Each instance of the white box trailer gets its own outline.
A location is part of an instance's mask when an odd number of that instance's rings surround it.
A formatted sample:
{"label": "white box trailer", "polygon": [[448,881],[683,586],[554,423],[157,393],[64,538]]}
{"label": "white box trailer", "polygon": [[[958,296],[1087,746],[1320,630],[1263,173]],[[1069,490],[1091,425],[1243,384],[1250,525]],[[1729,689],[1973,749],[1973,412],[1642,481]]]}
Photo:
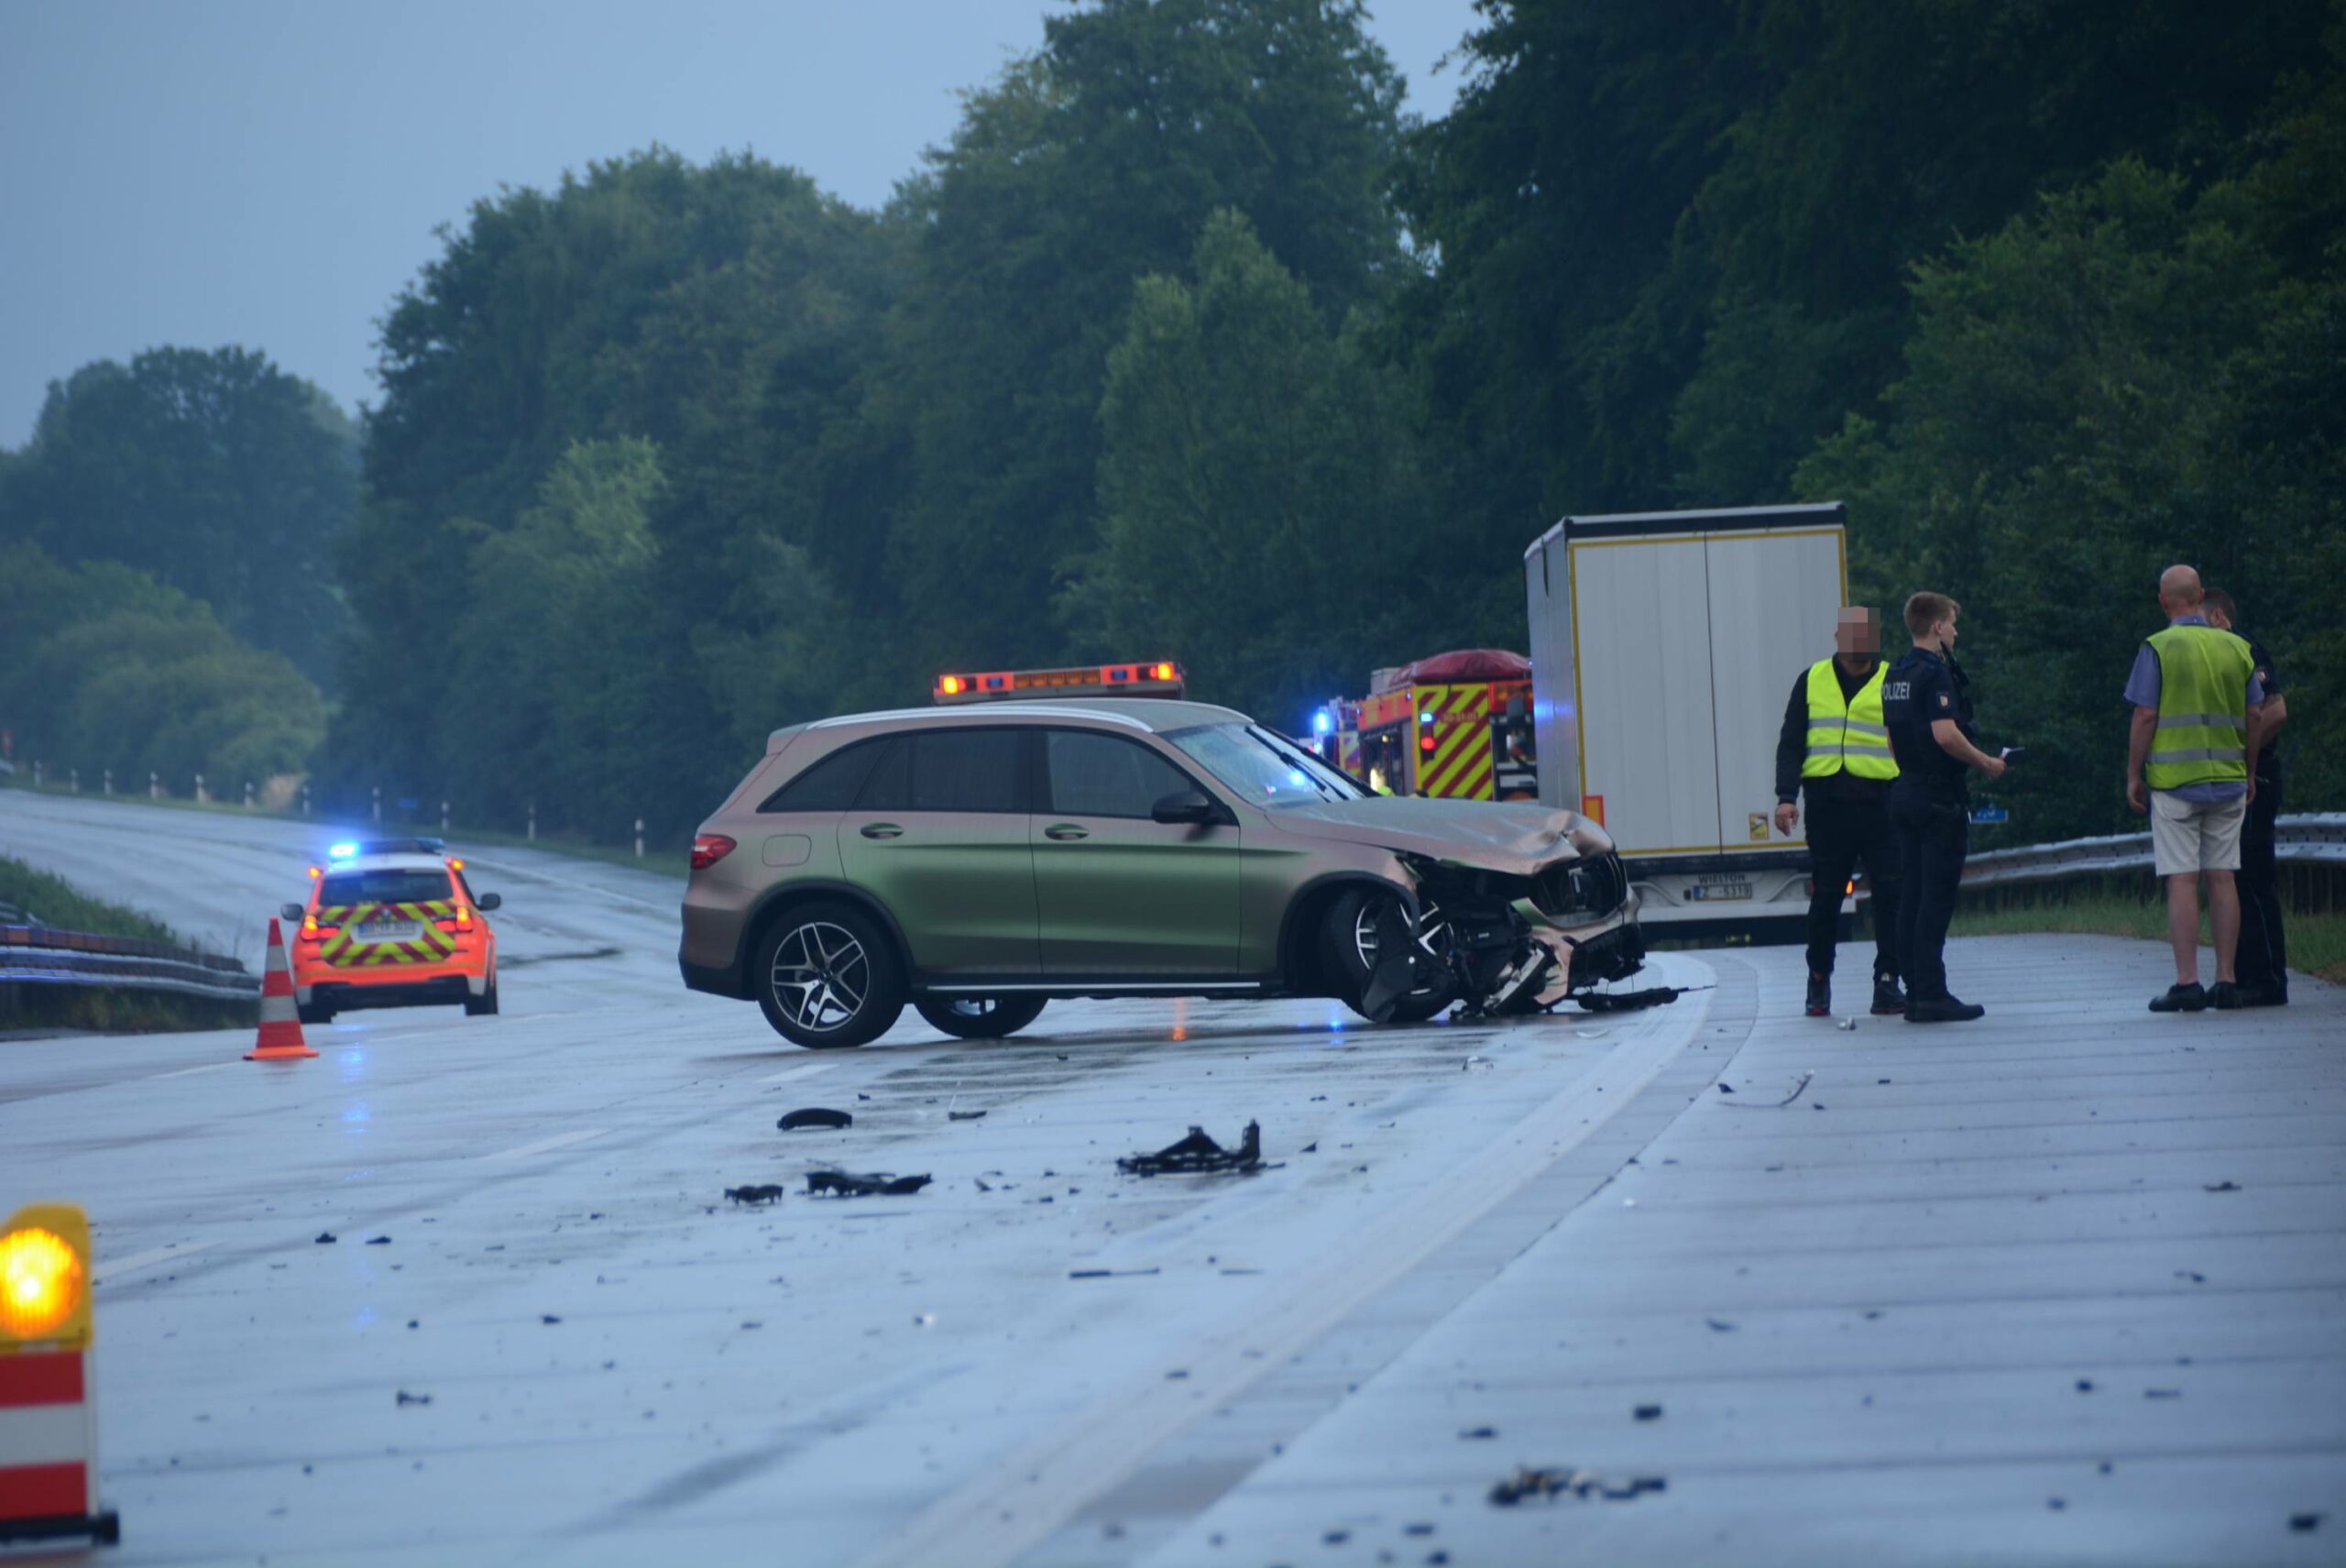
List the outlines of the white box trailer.
{"label": "white box trailer", "polygon": [[1533,543],[1525,556],[1540,800],[1597,818],[1612,835],[1640,895],[1639,917],[1652,936],[1791,935],[1806,913],[1810,866],[1803,820],[1790,837],[1773,828],[1775,750],[1787,696],[1801,671],[1831,652],[1837,609],[1847,602],[1846,508],[1830,504],[1567,518]]}

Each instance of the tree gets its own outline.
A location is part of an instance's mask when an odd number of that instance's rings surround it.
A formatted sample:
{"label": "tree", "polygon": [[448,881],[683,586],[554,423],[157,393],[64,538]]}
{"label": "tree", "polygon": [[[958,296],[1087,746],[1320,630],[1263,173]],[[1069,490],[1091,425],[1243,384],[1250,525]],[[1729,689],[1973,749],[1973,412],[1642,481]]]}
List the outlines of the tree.
{"label": "tree", "polygon": [[0,469],[0,540],[32,543],[60,561],[114,561],[145,571],[209,604],[236,637],[284,652],[312,678],[326,678],[345,617],[333,573],[334,551],[354,511],[356,491],[349,421],[321,389],[276,367],[261,354],[234,347],[209,352],[167,347],[138,355],[128,367],[100,360],[51,385],[30,444]]}
{"label": "tree", "polygon": [[1181,656],[1199,688],[1288,726],[1332,694],[1355,691],[1370,666],[1397,661],[1414,638],[1468,640],[1481,626],[1427,624],[1474,602],[1470,596],[1436,593],[1436,521],[1395,377],[1365,356],[1356,337],[1332,330],[1301,282],[1277,263],[1240,214],[1226,210],[1210,217],[1194,250],[1193,282],[1156,275],[1139,282],[1124,337],[1111,354],[1102,413],[1101,546],[1079,571],[1069,606],[1094,656]]}

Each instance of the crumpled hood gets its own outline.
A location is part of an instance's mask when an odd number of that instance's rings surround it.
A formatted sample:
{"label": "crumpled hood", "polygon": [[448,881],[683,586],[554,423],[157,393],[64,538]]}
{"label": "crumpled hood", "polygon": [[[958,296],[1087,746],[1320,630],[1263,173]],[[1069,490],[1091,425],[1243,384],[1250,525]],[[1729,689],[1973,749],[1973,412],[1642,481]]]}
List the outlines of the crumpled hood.
{"label": "crumpled hood", "polygon": [[1532,804],[1382,796],[1284,808],[1269,814],[1281,829],[1302,836],[1364,844],[1500,872],[1529,875],[1546,867],[1611,849],[1612,842],[1602,828],[1577,813]]}

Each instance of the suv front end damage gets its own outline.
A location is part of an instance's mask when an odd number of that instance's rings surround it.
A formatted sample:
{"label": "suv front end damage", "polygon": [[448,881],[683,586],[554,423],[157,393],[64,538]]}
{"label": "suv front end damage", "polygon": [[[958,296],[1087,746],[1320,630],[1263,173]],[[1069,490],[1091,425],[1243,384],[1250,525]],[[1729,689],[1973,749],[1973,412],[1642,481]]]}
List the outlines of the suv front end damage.
{"label": "suv front end damage", "polygon": [[1420,907],[1415,933],[1398,929],[1408,917],[1395,907],[1381,916],[1398,928],[1377,934],[1380,953],[1406,953],[1409,964],[1379,964],[1368,1003],[1443,986],[1464,1015],[1518,1014],[1548,1010],[1574,994],[1635,973],[1643,964],[1644,946],[1636,919],[1636,900],[1617,855],[1607,848],[1526,874],[1411,854],[1399,857],[1415,883]]}

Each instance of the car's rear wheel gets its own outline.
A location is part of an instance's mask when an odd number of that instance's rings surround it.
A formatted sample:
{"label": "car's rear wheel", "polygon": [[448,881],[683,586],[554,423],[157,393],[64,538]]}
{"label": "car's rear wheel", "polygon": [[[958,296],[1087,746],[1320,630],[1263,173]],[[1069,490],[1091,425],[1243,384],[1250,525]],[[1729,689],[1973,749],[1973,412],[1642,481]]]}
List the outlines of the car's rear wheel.
{"label": "car's rear wheel", "polygon": [[1454,1001],[1447,982],[1430,985],[1401,995],[1390,1003],[1390,1010],[1380,1018],[1367,1010],[1365,1001],[1381,952],[1376,927],[1387,914],[1398,915],[1406,926],[1409,916],[1398,895],[1359,887],[1338,895],[1331,908],[1323,930],[1323,956],[1339,983],[1341,999],[1365,1016],[1378,1022],[1420,1023],[1436,1016]]}
{"label": "car's rear wheel", "polygon": [[806,1048],[844,1048],[863,1045],[883,1034],[899,1018],[906,997],[902,965],[888,938],[868,916],[844,904],[810,904],[784,914],[761,940],[753,977],[756,996],[768,1021],[778,1033]]}
{"label": "car's rear wheel", "polygon": [[469,995],[465,999],[464,1008],[466,1014],[472,1016],[493,1015],[499,1014],[499,990],[496,979],[493,975],[483,993],[477,997]]}
{"label": "car's rear wheel", "polygon": [[1046,999],[1008,994],[916,998],[914,1004],[920,1016],[937,1030],[962,1039],[993,1039],[1013,1035],[1031,1025],[1046,1008]]}

